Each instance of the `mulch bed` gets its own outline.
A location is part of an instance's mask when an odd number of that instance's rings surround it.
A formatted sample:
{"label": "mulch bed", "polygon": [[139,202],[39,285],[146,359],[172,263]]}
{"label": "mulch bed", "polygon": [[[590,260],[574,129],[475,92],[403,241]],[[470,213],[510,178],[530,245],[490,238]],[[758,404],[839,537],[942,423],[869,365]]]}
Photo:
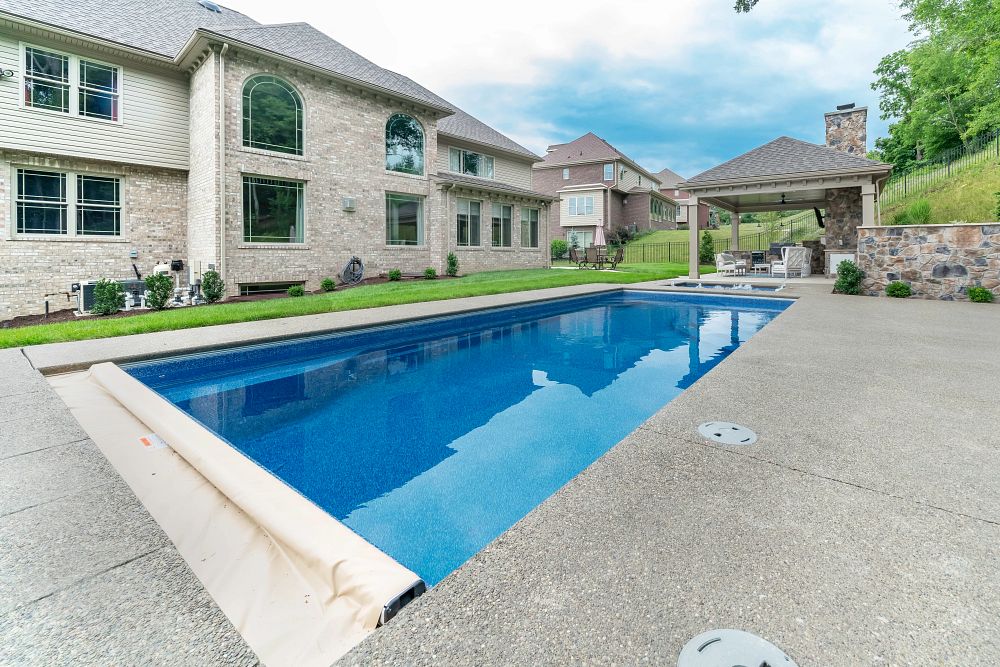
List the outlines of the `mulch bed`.
{"label": "mulch bed", "polygon": [[[73,308],[54,310],[47,315],[34,315],[18,316],[0,323],[0,328],[7,329],[71,321],[76,321],[94,319],[110,319],[143,315],[154,311],[146,309],[139,309],[127,311],[120,311],[114,314],[102,316],[86,315],[77,316]],[[282,292],[237,296],[231,297],[220,303],[233,303],[259,301],[280,298],[293,298]],[[384,276],[366,278],[356,285],[337,284],[337,292],[362,286],[382,284],[390,281]],[[415,276],[403,276],[402,281],[414,281],[426,279],[421,275]],[[436,279],[452,279],[452,276],[440,275]],[[196,307],[210,307],[217,304],[204,304]],[[308,293],[309,294],[324,294],[322,290]]]}

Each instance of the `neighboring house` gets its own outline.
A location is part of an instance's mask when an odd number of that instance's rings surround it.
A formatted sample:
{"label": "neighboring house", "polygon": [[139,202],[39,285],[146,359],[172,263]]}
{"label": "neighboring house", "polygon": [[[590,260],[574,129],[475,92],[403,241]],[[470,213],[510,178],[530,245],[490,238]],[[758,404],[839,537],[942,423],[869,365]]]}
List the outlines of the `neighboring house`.
{"label": "neighboring house", "polygon": [[[264,25],[208,0],[152,0],[138,5],[120,0],[77,0],[70,11],[61,0],[0,0],[0,69],[14,72],[0,81],[0,200],[9,203],[0,207],[0,319],[43,311],[44,295],[65,292],[71,283],[94,278],[130,278],[134,266],[147,275],[158,262],[183,260],[178,282],[196,281],[209,269],[221,272],[229,295],[279,289],[298,283],[315,290],[324,277],[336,275],[353,254],[363,258],[370,276],[396,267],[414,274],[429,266],[443,272],[448,252],[458,255],[461,271],[548,266],[549,197],[534,191],[532,164],[541,158],[404,76],[382,69],[307,24]],[[65,307],[65,297],[53,296],[54,307]]]}
{"label": "neighboring house", "polygon": [[676,201],[660,192],[660,180],[595,134],[589,133],[571,142],[550,146],[545,157],[534,166],[534,188],[540,192],[559,198],[559,205],[552,207],[549,221],[551,238],[563,238],[573,245],[586,247],[592,244],[597,227],[602,225],[606,234],[624,226],[636,231],[676,228]]}
{"label": "neighboring house", "polygon": [[[666,196],[671,198],[677,203],[677,215],[676,219],[678,224],[689,224],[688,215],[689,193],[683,190],[678,189],[677,185],[685,179],[669,169],[664,169],[655,175],[661,182],[660,192]],[[698,228],[703,229],[708,228],[710,217],[710,208],[708,204],[701,202],[698,209]]]}

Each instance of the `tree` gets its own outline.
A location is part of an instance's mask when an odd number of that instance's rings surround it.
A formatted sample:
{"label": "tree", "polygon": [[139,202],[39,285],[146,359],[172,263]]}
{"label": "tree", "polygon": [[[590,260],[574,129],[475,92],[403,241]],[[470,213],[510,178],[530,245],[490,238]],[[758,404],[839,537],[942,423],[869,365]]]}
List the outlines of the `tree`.
{"label": "tree", "polygon": [[736,0],[735,4],[734,9],[737,13],[749,13],[758,2],[760,0]]}
{"label": "tree", "polygon": [[706,265],[714,263],[715,255],[714,243],[712,235],[708,230],[705,230],[701,237],[699,247],[699,262]]}

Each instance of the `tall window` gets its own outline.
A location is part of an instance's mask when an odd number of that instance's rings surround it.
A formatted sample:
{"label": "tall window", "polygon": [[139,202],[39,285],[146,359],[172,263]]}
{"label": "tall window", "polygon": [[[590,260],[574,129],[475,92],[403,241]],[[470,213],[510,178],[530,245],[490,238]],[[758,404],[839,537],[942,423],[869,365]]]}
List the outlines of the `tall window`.
{"label": "tall window", "polygon": [[386,245],[405,245],[418,246],[424,244],[423,197],[413,195],[386,193]]}
{"label": "tall window", "polygon": [[568,198],[568,215],[573,216],[593,215],[594,211],[594,196],[572,196]]}
{"label": "tall window", "polygon": [[651,219],[659,221],[669,218],[668,210],[669,206],[664,201],[650,197],[650,211]]}
{"label": "tall window", "polygon": [[481,216],[481,202],[464,199],[457,199],[457,246],[481,246],[480,236]]}
{"label": "tall window", "polygon": [[119,105],[121,69],[115,66],[96,62],[74,56],[46,50],[27,45],[24,50],[24,75],[23,80],[24,106],[70,114],[115,121],[119,120]]}
{"label": "tall window", "polygon": [[573,230],[569,230],[567,233],[567,243],[572,248],[584,248],[591,247],[593,243],[593,232]]}
{"label": "tall window", "polygon": [[304,239],[304,200],[303,183],[299,182],[243,176],[243,187],[244,241],[250,243],[302,243]]}
{"label": "tall window", "polygon": [[449,152],[450,170],[453,172],[466,174],[488,178],[494,178],[494,158],[483,154],[456,148],[450,148]]}
{"label": "tall window", "polygon": [[286,81],[271,75],[261,74],[252,77],[245,82],[243,90],[243,145],[248,147],[298,155],[303,154],[303,105],[299,95]]}
{"label": "tall window", "polygon": [[613,163],[608,163],[603,165],[603,181],[612,181],[614,178],[614,167]]}
{"label": "tall window", "polygon": [[512,227],[512,206],[495,203],[492,206],[492,226],[491,245],[495,247],[511,247]]}
{"label": "tall window", "polygon": [[79,236],[121,236],[121,179],[117,177],[42,171],[29,169],[18,169],[16,173],[15,207],[16,211],[16,230],[17,234]]}
{"label": "tall window", "polygon": [[570,169],[567,167],[562,169],[562,179],[565,180],[569,180],[570,176]]}
{"label": "tall window", "polygon": [[424,135],[422,127],[416,119],[404,114],[396,114],[391,116],[386,125],[386,169],[403,173],[422,175],[424,171]]}
{"label": "tall window", "polygon": [[535,208],[521,207],[521,247],[526,248],[538,248],[539,209]]}

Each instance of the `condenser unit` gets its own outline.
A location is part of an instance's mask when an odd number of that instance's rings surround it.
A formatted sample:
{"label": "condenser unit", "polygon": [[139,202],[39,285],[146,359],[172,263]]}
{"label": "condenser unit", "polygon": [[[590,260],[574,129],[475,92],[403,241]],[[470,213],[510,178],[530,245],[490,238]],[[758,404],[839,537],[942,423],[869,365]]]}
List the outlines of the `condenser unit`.
{"label": "condenser unit", "polygon": [[[99,280],[88,280],[73,284],[71,291],[76,293],[78,305],[77,310],[80,314],[89,314],[92,310],[95,298],[95,287]],[[119,281],[122,285],[126,296],[125,308],[129,309],[143,306],[143,299],[146,288],[145,282],[141,280],[128,279]]]}

